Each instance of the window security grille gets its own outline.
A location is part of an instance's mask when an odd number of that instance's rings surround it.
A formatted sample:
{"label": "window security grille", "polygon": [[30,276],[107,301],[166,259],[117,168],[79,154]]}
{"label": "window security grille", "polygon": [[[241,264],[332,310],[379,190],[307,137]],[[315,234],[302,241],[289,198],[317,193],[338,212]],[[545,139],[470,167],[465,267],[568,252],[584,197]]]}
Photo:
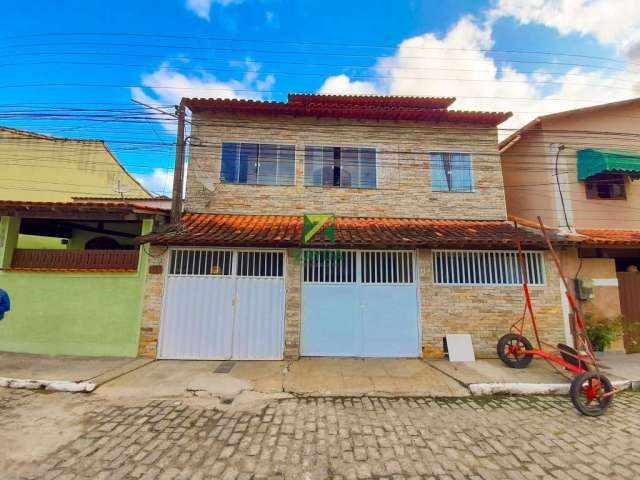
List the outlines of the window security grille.
{"label": "window security grille", "polygon": [[413,254],[410,252],[373,252],[368,251],[362,252],[361,265],[361,278],[363,283],[375,284],[406,283],[413,283]]}
{"label": "window security grille", "polygon": [[[514,251],[454,251],[442,250],[433,252],[433,275],[435,284],[458,285],[521,285],[523,280],[518,252]],[[544,264],[542,252],[523,252],[528,284],[533,285],[544,285],[546,280]]]}
{"label": "window security grille", "polygon": [[356,251],[352,250],[340,251],[320,250],[316,251],[305,251],[303,259],[304,273],[304,281],[308,283],[352,283],[375,284],[401,284],[414,282],[414,269],[413,252],[390,251]]}
{"label": "window security grille", "polygon": [[239,277],[284,277],[284,252],[260,251],[203,250],[186,250],[172,250],[169,269],[169,275],[196,276],[230,276],[235,275]]}
{"label": "window security grille", "polygon": [[352,283],[356,281],[356,251],[332,251],[328,250],[320,251],[312,251],[308,250],[303,252],[304,278],[304,282],[323,283]]}
{"label": "window security grille", "polygon": [[232,269],[232,251],[196,250],[174,250],[171,255],[169,273],[172,275],[204,275],[227,276],[231,275]]}
{"label": "window security grille", "polygon": [[283,272],[284,256],[283,252],[248,252],[238,251],[236,275],[244,277],[283,277]]}

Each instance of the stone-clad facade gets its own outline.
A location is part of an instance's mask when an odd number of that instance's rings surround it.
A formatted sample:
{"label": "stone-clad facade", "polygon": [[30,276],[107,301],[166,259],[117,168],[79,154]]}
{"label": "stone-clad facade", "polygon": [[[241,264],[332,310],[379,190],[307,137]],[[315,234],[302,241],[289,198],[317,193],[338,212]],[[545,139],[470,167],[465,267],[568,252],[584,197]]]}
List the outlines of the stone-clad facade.
{"label": "stone-clad facade", "polygon": [[[298,215],[315,212],[330,212],[339,217],[380,217],[483,220],[506,220],[506,210],[496,128],[483,126],[300,117],[250,116],[243,114],[198,112],[193,114],[186,191],[185,208],[186,212],[244,215]],[[521,288],[512,286],[447,286],[434,284],[430,250],[418,249],[417,255],[422,353],[424,357],[437,358],[443,355],[443,336],[447,333],[471,333],[478,357],[495,356],[496,341],[523,312],[524,298]],[[220,182],[222,142],[239,142],[295,145],[295,184],[290,186],[240,185]],[[374,147],[377,152],[377,189],[304,186],[304,146]],[[430,152],[471,153],[473,171],[474,191],[470,193],[433,192],[431,185]],[[302,314],[302,283],[299,250],[287,249],[284,356],[291,359],[299,357]],[[532,288],[533,301],[543,338],[553,344],[564,340],[559,280],[549,257],[545,254],[546,286]],[[164,273],[152,275],[146,288],[140,351],[140,355],[155,356],[161,312]],[[151,263],[161,265],[165,256],[151,257]],[[163,249],[153,249],[159,256]]]}
{"label": "stone-clad facade", "polygon": [[[276,118],[228,116],[199,113],[192,121],[192,144],[189,157],[185,209],[192,212],[271,215],[300,215],[304,213],[329,211],[338,216],[470,219],[506,219],[506,211],[496,129],[487,127],[433,124],[429,126],[423,124],[304,118]],[[226,141],[285,144],[296,146],[296,177],[294,186],[238,185],[220,183],[221,143]],[[372,147],[377,149],[378,188],[304,187],[304,154],[306,145],[318,146]],[[474,193],[454,193],[432,192],[428,153],[443,151],[471,153],[475,188]]]}

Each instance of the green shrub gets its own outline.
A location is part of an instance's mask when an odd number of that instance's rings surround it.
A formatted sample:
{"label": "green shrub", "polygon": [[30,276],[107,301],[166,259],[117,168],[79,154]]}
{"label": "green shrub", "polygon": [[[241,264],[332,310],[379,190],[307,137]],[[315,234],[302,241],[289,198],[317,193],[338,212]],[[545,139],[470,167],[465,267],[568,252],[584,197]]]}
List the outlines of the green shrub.
{"label": "green shrub", "polygon": [[611,345],[618,337],[622,331],[622,318],[619,316],[611,318],[607,318],[602,316],[586,315],[585,320],[586,332],[593,346],[596,351],[603,351]]}

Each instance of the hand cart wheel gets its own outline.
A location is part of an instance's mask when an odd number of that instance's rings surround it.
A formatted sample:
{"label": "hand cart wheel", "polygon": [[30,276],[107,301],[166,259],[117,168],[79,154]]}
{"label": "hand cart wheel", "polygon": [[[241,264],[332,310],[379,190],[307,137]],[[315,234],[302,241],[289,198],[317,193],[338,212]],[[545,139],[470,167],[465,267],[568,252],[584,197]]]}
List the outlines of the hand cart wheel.
{"label": "hand cart wheel", "polygon": [[510,368],[523,369],[527,367],[531,362],[533,358],[533,354],[523,352],[532,350],[532,344],[523,336],[518,334],[510,333],[501,337],[497,345],[497,353],[500,359]]}
{"label": "hand cart wheel", "polygon": [[607,377],[595,372],[587,372],[577,376],[571,383],[570,392],[571,400],[578,411],[587,416],[599,416],[605,413],[611,402],[612,398],[613,386]]}

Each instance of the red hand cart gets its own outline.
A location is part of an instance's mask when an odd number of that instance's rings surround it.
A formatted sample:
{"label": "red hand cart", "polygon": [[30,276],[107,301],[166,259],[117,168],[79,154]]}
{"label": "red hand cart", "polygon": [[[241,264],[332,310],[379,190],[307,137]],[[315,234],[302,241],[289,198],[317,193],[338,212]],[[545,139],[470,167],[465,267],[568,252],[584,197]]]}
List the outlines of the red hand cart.
{"label": "red hand cart", "polygon": [[[562,270],[560,262],[542,220],[538,217],[539,225],[564,286],[567,299],[573,314],[573,328],[575,340],[575,349],[562,343],[554,347],[560,355],[543,350],[538,331],[529,290],[525,263],[522,248],[522,242],[518,240],[518,250],[525,300],[525,309],[522,317],[511,326],[509,333],[501,337],[497,345],[498,356],[508,367],[522,369],[530,364],[534,356],[539,357],[559,366],[575,375],[570,387],[570,394],[573,404],[580,413],[589,416],[598,416],[603,414],[609,406],[616,391],[608,378],[600,373],[598,362],[587,334],[583,320]],[[533,348],[532,344],[523,334],[527,311],[531,319],[531,326],[538,348]]]}

